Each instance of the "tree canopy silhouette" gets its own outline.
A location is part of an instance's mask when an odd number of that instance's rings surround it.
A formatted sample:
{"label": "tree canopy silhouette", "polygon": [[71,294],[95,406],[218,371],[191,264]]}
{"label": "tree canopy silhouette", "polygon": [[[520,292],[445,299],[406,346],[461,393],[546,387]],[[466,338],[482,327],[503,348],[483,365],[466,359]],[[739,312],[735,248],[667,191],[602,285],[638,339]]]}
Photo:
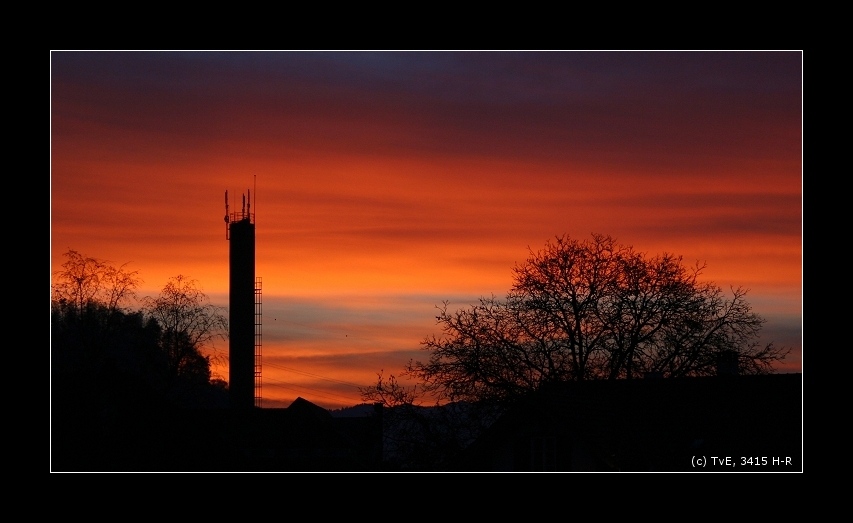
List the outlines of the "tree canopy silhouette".
{"label": "tree canopy silhouette", "polygon": [[55,274],[52,283],[51,297],[52,303],[68,312],[72,310],[80,314],[86,306],[97,305],[112,310],[117,310],[136,297],[136,290],[141,281],[138,271],[129,271],[126,264],[116,267],[106,261],[83,255],[73,250],[65,252],[66,261],[62,265],[63,269]]}
{"label": "tree canopy silhouette", "polygon": [[[771,372],[774,365],[791,350],[757,342],[764,319],[754,312],[746,300],[747,290],[733,286],[728,294],[715,284],[700,279],[704,265],[686,266],[681,257],[666,253],[651,257],[619,243],[610,236],[595,234],[583,241],[564,236],[556,238],[513,269],[514,284],[503,300],[494,296],[481,298],[477,304],[452,312],[445,301],[436,319],[443,333],[423,339],[421,348],[429,353],[427,361],[410,361],[403,374],[418,380],[422,393],[441,401],[478,401],[505,402],[551,382],[644,377],[648,373],[665,377],[714,375],[723,361],[747,374]],[[378,401],[390,396],[380,379],[379,385],[362,390],[363,398]]]}
{"label": "tree canopy silhouette", "polygon": [[[177,405],[220,403],[225,396],[226,382],[211,375],[211,351],[214,338],[227,336],[227,320],[219,308],[212,306],[195,281],[179,276],[171,279],[157,298],[143,298],[146,307],[134,311],[131,306],[140,280],[137,271],[128,271],[125,264],[117,268],[108,262],[68,250],[63,268],[54,274],[51,292],[51,353],[52,381],[63,389],[59,395],[74,395],[70,389],[89,383],[105,382],[103,377],[112,376],[109,383],[117,383],[115,376],[123,376],[125,381],[136,383],[139,397],[159,398]],[[95,391],[104,401],[111,401],[111,390]]]}
{"label": "tree canopy silhouette", "polygon": [[156,298],[146,297],[144,300],[146,313],[162,327],[160,343],[166,357],[170,374],[175,377],[182,376],[209,381],[210,377],[210,361],[217,356],[214,343],[216,339],[227,339],[228,321],[223,308],[211,304],[209,299],[198,286],[198,282],[181,274],[170,279]]}

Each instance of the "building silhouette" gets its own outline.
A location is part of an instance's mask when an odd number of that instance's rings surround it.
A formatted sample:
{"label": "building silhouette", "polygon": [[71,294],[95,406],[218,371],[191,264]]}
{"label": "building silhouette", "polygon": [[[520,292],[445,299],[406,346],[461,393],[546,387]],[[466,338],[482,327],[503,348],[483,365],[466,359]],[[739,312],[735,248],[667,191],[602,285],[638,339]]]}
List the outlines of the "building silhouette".
{"label": "building silhouette", "polygon": [[262,318],[261,279],[255,275],[255,215],[251,210],[251,190],[242,196],[242,203],[240,211],[229,212],[228,192],[225,191],[225,206],[226,240],[230,241],[229,248],[229,382],[230,405],[232,409],[249,409],[262,406],[261,349]]}

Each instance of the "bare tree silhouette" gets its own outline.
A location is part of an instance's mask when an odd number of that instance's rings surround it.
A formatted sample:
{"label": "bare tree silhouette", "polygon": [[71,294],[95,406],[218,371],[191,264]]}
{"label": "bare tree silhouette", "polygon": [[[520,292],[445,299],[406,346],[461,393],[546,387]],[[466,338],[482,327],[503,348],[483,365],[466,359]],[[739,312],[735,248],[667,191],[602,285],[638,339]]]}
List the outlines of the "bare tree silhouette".
{"label": "bare tree silhouette", "polygon": [[[595,234],[585,242],[564,236],[548,242],[541,251],[531,252],[526,262],[514,268],[514,285],[503,300],[493,296],[480,299],[478,304],[452,312],[445,301],[436,318],[443,334],[426,337],[421,347],[430,354],[426,361],[410,361],[402,374],[418,381],[421,395],[433,396],[440,402],[507,402],[548,383],[597,379],[629,379],[650,373],[666,377],[714,375],[724,360],[744,373],[766,373],[791,350],[760,344],[756,341],[765,320],[752,310],[743,288],[733,288],[728,296],[717,285],[700,279],[704,265],[685,266],[681,257],[666,253],[650,257],[605,235]],[[364,399],[378,401],[402,397],[398,389],[393,396],[372,386],[362,391]]]}
{"label": "bare tree silhouette", "polygon": [[[206,294],[199,287],[197,281],[181,275],[170,278],[157,298],[146,297],[144,301],[146,314],[155,320],[162,328],[161,345],[166,355],[169,368],[173,376],[197,374],[200,368],[209,368],[210,361],[220,357],[215,345],[217,339],[227,339],[228,320],[224,308],[213,305]],[[209,371],[206,381],[210,378]]]}
{"label": "bare tree silhouette", "polygon": [[136,290],[141,281],[137,271],[126,270],[127,263],[117,267],[104,260],[85,256],[73,250],[69,250],[64,254],[66,261],[62,264],[63,269],[55,273],[51,283],[51,302],[58,306],[71,307],[80,312],[89,304],[96,303],[104,306],[110,310],[117,310],[120,306],[133,300],[136,296]]}

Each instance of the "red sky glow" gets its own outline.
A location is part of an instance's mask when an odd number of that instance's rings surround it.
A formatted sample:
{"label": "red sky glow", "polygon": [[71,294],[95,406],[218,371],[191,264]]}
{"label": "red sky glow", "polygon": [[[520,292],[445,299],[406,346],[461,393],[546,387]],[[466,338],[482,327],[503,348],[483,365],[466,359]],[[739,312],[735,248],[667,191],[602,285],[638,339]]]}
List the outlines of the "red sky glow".
{"label": "red sky glow", "polygon": [[[798,51],[726,52],[283,52],[52,52],[51,57],[51,274],[60,268],[68,249],[137,270],[144,281],[139,294],[155,297],[170,277],[181,274],[196,280],[216,304],[228,306],[228,243],[225,236],[224,192],[228,189],[232,206],[250,189],[256,220],[256,274],[263,279],[263,394],[265,407],[287,406],[298,396],[330,409],[361,403],[358,387],[374,384],[378,372],[398,375],[409,359],[426,359],[419,342],[436,331],[435,307],[447,299],[455,309],[492,294],[502,296],[512,287],[512,267],[556,236],[566,234],[582,239],[601,232],[650,255],[668,252],[708,264],[703,276],[723,287],[744,286],[755,311],[768,319],[761,339],[794,349],[780,372],[802,372],[802,53]],[[215,348],[227,355],[227,341]]]}

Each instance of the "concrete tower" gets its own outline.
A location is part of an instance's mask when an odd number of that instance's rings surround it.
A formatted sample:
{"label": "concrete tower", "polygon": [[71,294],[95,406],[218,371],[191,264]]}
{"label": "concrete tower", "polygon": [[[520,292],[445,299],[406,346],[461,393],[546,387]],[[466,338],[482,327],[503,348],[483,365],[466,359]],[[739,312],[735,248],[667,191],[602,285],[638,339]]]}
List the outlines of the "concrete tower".
{"label": "concrete tower", "polygon": [[260,340],[261,328],[261,289],[260,278],[255,277],[255,215],[251,211],[251,192],[243,196],[242,206],[239,212],[229,213],[228,192],[225,191],[226,213],[226,239],[230,242],[229,257],[230,268],[229,289],[229,387],[231,409],[250,409],[254,406],[260,407],[261,365]]}

